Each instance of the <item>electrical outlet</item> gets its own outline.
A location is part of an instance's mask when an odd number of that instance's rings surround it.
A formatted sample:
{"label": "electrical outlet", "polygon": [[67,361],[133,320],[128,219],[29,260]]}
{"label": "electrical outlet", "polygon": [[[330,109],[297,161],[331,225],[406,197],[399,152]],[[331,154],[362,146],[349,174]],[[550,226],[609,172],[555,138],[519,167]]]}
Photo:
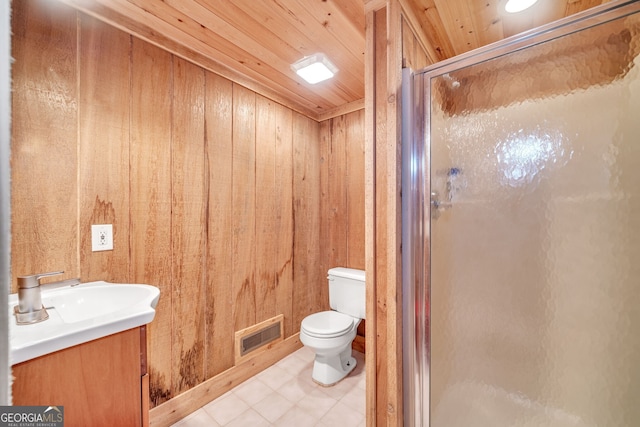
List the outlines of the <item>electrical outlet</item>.
{"label": "electrical outlet", "polygon": [[92,243],[92,252],[100,251],[113,250],[113,228],[112,224],[101,224],[97,225],[91,225]]}

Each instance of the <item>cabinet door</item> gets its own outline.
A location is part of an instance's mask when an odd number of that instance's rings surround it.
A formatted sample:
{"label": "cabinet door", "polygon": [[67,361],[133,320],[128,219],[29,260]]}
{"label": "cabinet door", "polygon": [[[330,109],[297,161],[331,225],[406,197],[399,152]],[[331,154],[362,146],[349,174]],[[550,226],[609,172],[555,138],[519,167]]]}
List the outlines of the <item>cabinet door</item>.
{"label": "cabinet door", "polygon": [[12,367],[15,378],[13,385],[13,405],[51,405],[64,406],[65,426],[69,427],[80,426],[139,426],[142,418],[141,373],[141,337],[139,327],[37,358]]}

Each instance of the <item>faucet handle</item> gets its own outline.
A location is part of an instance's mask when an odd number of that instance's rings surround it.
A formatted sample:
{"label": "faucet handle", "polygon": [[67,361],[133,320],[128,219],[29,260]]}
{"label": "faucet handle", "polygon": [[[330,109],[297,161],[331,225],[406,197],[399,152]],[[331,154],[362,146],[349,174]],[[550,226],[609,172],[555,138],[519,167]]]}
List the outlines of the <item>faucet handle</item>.
{"label": "faucet handle", "polygon": [[23,276],[19,276],[17,279],[18,283],[18,287],[21,289],[27,289],[36,287],[40,286],[40,279],[44,277],[58,275],[64,273],[64,271],[57,271],[55,272],[41,273],[39,274]]}

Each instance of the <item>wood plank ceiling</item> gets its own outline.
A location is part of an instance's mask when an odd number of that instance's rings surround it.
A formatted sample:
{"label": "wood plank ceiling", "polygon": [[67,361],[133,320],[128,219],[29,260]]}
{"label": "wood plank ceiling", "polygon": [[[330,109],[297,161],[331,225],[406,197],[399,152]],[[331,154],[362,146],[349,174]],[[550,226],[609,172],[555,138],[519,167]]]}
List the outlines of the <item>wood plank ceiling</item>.
{"label": "wood plank ceiling", "polygon": [[[362,107],[364,95],[365,6],[370,0],[88,0],[59,0],[128,32],[165,48],[172,52],[287,105],[319,121],[339,112]],[[423,41],[431,59],[437,61],[451,57],[604,3],[609,0],[541,0],[527,11],[511,15],[501,12],[505,0],[402,0],[418,19],[424,33]],[[324,52],[337,66],[339,71],[335,78],[315,85],[308,85],[291,70],[290,63],[317,52]]]}

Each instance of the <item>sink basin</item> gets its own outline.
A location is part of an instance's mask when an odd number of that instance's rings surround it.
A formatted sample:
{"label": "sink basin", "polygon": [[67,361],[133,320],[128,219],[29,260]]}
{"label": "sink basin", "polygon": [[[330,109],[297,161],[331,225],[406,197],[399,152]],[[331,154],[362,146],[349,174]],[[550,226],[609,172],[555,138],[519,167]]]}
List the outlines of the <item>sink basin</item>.
{"label": "sink basin", "polygon": [[49,319],[39,323],[27,325],[17,325],[13,313],[13,308],[18,302],[17,293],[9,296],[11,363],[15,364],[66,348],[149,323],[153,320],[160,293],[157,287],[141,284],[117,284],[98,281],[81,284],[73,287],[66,286],[49,290],[46,287],[42,289],[42,301],[49,315]]}
{"label": "sink basin", "polygon": [[[85,286],[81,285],[48,295],[43,297],[43,303],[47,310],[54,308],[65,323],[72,323],[84,321],[122,311],[135,310],[135,306],[149,298],[157,288],[146,285],[115,285],[109,286]],[[155,308],[157,297],[155,303],[152,300],[151,307]]]}

